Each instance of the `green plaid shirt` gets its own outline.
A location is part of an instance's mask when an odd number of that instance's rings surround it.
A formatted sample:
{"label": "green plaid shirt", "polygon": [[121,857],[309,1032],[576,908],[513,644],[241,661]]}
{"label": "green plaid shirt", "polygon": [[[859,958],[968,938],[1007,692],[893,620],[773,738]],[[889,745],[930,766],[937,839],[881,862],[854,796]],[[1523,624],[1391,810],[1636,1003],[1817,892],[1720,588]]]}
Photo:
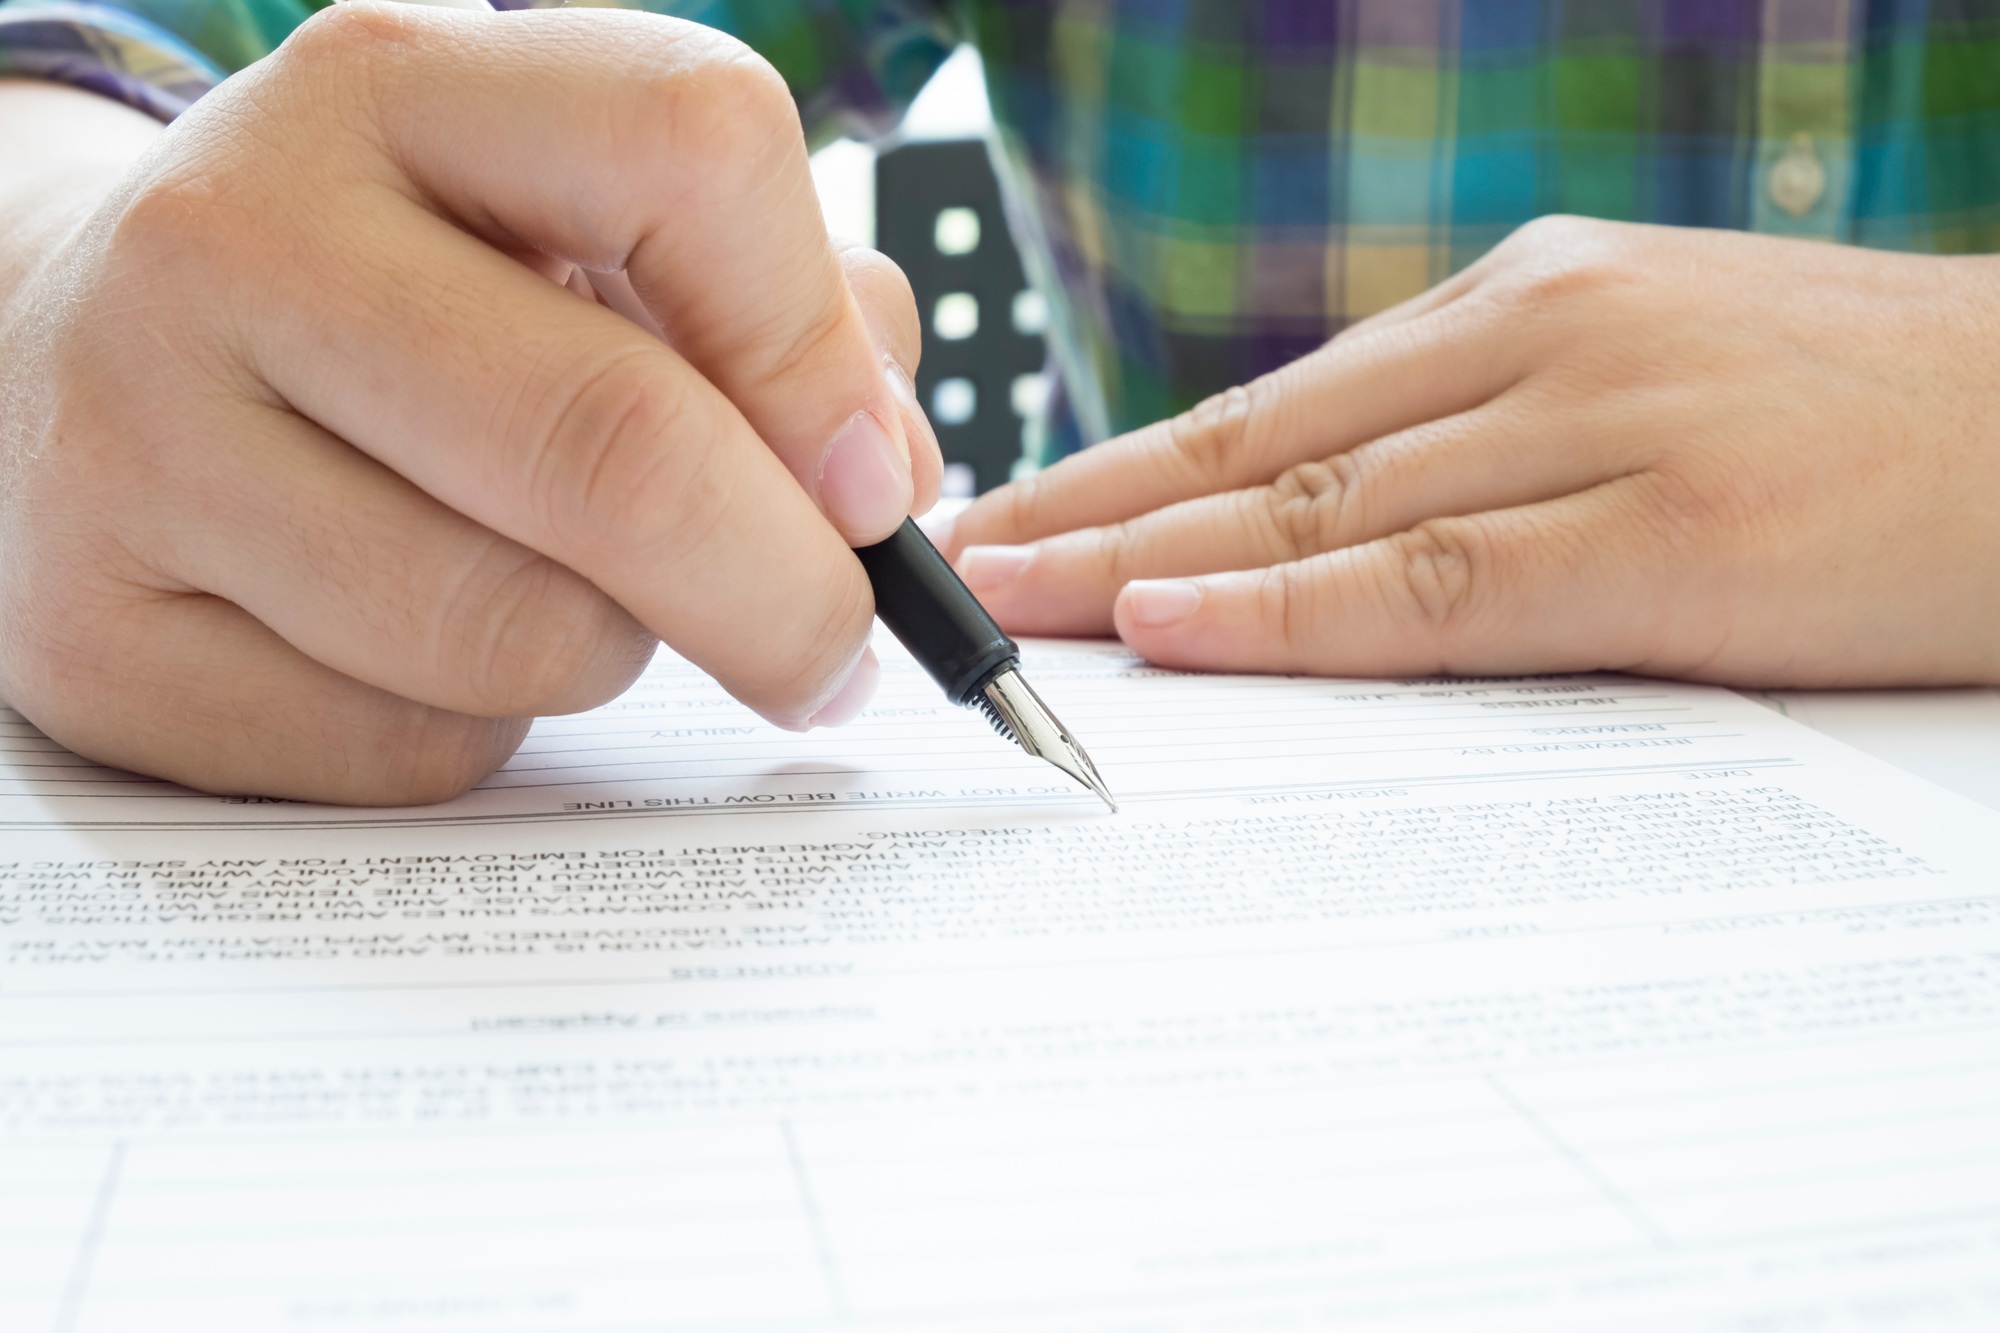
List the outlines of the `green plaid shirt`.
{"label": "green plaid shirt", "polygon": [[[995,153],[1029,274],[1050,300],[1052,347],[1062,386],[1054,450],[1152,421],[1306,353],[1352,321],[1410,296],[1473,260],[1521,222],[1554,211],[1950,253],[2000,249],[2000,0],[643,0],[742,36],[787,76],[813,134],[886,130],[952,48],[969,41],[983,54],[996,125]],[[0,0],[0,70],[69,79],[168,117],[222,75],[264,54],[309,12],[301,0]]]}

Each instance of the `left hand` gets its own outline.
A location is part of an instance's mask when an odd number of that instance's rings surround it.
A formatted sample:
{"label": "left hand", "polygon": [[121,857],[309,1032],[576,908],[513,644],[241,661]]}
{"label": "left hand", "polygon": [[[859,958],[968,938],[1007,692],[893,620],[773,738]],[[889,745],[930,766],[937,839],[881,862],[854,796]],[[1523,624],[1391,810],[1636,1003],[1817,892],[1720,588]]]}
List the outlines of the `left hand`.
{"label": "left hand", "polygon": [[1353,327],[1314,354],[1176,418],[1099,446],[981,500],[958,519],[945,545],[973,589],[1009,630],[1033,634],[1118,634],[1151,660],[1187,668],[1380,676],[1611,669],[1749,685],[1835,686],[2000,682],[2000,259],[1896,255],[1732,233],[1549,218],[1525,226],[1477,264],[1422,296]]}

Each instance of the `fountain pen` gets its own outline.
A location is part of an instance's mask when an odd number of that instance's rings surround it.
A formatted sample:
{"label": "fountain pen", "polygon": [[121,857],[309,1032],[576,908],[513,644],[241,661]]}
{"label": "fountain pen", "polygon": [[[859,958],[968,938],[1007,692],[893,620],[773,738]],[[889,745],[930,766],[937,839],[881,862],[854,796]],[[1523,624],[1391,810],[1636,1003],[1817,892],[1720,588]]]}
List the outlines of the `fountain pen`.
{"label": "fountain pen", "polygon": [[997,732],[1030,754],[1054,765],[1098,795],[1115,813],[1117,806],[1087,754],[1021,676],[1019,648],[998,626],[912,519],[907,519],[887,541],[855,550],[872,583],[877,615],[956,706],[981,708]]}

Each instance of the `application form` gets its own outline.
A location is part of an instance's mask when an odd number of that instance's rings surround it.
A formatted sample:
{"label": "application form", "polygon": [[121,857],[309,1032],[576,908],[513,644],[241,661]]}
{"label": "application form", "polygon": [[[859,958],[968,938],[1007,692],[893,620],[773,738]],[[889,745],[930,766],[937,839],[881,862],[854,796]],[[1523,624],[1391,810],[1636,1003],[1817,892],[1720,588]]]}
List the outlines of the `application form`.
{"label": "application form", "polygon": [[452,804],[376,812],[211,797],[88,764],[0,712],[0,1329],[58,1333],[718,1330],[1892,1330],[2000,1328],[2000,818],[1725,691],[1611,676],[1394,683],[1177,675],[1103,644],[1028,644],[1029,675],[1094,755],[1123,808],[1115,815],[954,708],[887,642],[882,694],[854,727],[801,737],[770,729],[670,655],[608,708],[540,723],[510,765]]}

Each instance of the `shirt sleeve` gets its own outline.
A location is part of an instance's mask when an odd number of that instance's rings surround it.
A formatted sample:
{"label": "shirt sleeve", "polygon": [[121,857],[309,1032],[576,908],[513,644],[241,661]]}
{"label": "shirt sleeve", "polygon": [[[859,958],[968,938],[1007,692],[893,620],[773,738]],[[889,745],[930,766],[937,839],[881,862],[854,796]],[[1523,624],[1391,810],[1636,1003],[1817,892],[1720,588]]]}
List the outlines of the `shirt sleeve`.
{"label": "shirt sleeve", "polygon": [[171,120],[228,74],[269,53],[312,9],[300,0],[0,0],[0,75],[50,79],[109,96],[163,120]]}
{"label": "shirt sleeve", "polygon": [[[60,81],[116,98],[163,120],[170,120],[223,78],[269,53],[319,5],[308,0],[0,0],[0,76],[38,77]],[[618,0],[625,7],[675,15],[727,31],[757,50],[779,70],[792,90],[814,143],[844,132],[868,137],[889,130],[962,35],[944,0]],[[500,8],[533,8],[549,0],[498,0]]]}

